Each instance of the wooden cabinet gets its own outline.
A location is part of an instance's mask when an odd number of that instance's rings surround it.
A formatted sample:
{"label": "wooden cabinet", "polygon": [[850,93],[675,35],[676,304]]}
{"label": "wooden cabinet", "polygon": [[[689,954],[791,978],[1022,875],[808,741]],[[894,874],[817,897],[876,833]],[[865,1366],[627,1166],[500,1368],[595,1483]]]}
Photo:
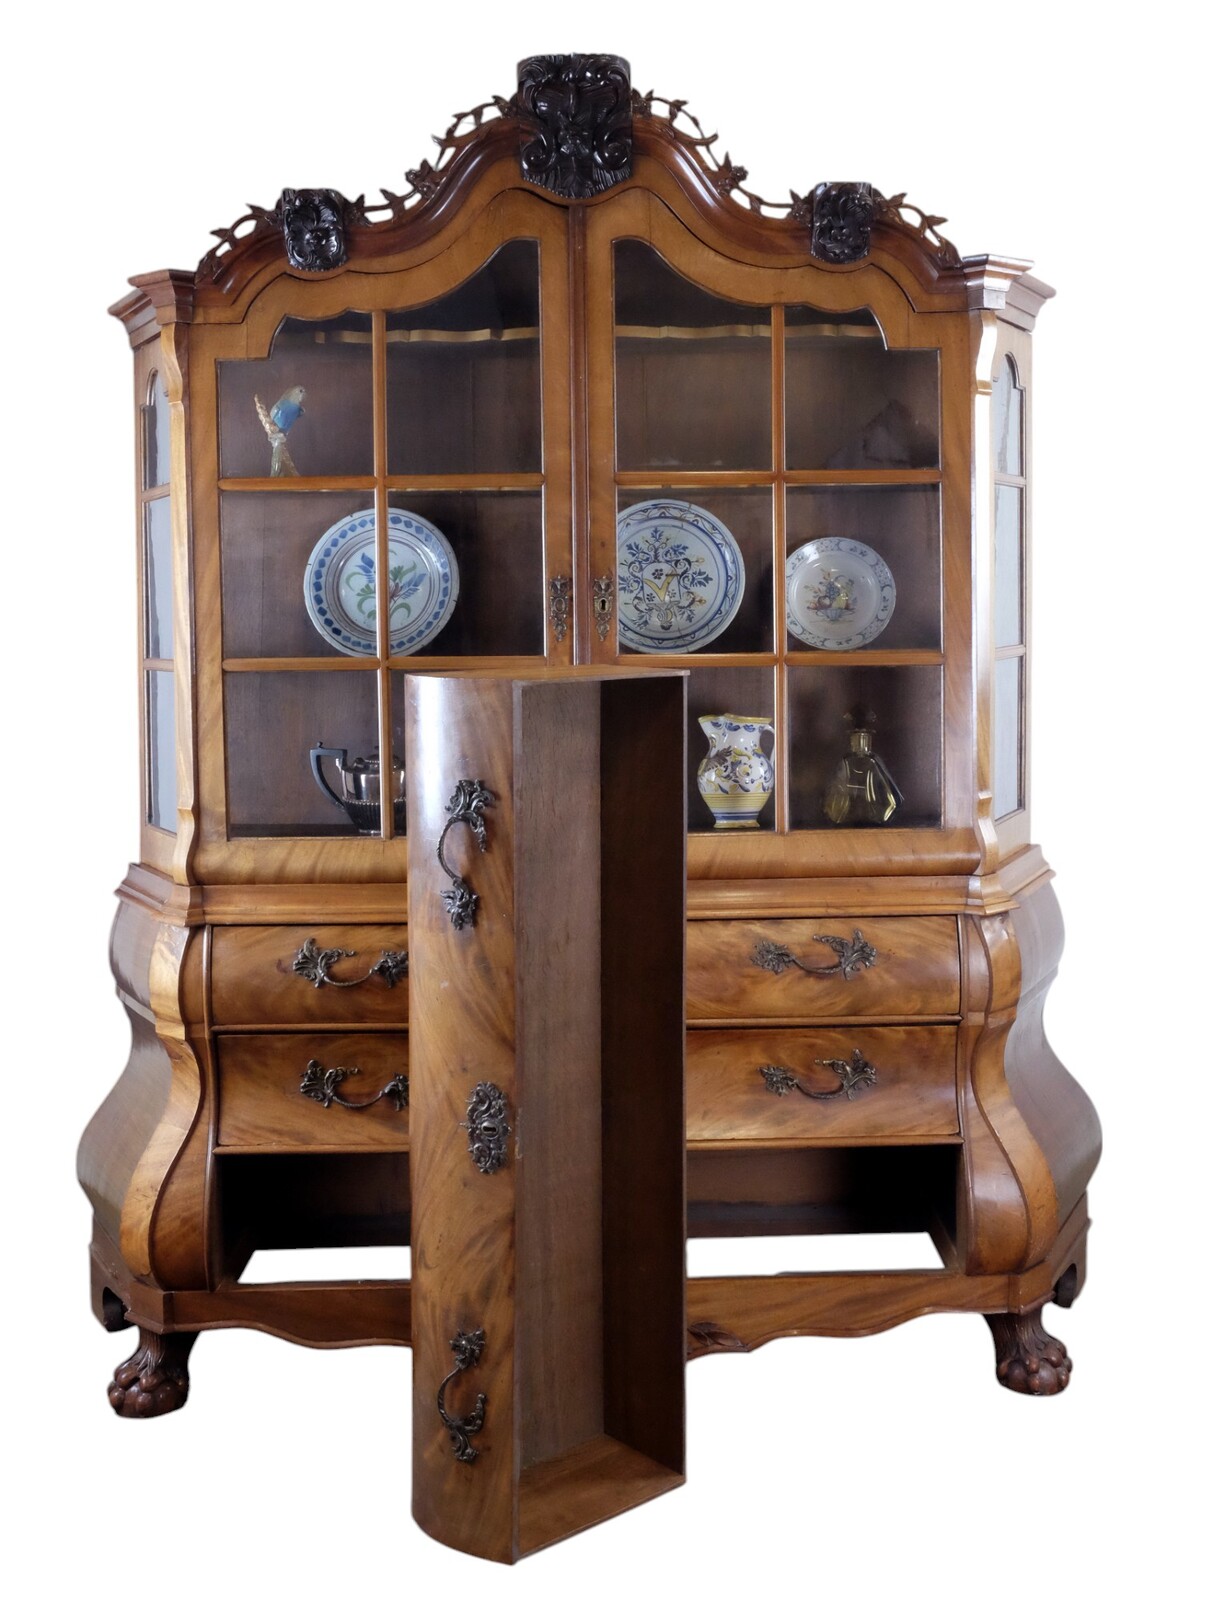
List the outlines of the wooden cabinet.
{"label": "wooden cabinet", "polygon": [[[134,1041],[129,1065],[84,1139],[79,1170],[98,1217],[93,1269],[99,1313],[146,1330],[141,1371],[180,1373],[194,1330],[243,1322],[319,1343],[408,1341],[408,1285],[243,1287],[239,1270],[257,1244],[410,1240],[408,1113],[383,1096],[365,1113],[290,1092],[291,1075],[339,1073],[343,1099],[377,1095],[406,1069],[410,769],[406,745],[408,675],[469,672],[509,679],[624,667],[686,671],[688,1227],[693,1235],[922,1228],[940,1251],[939,1268],[914,1273],[693,1278],[687,1286],[690,1353],[748,1349],[780,1334],[873,1332],[928,1310],[978,1310],[992,1321],[1002,1382],[1037,1395],[1063,1387],[1070,1365],[1039,1312],[1083,1283],[1086,1189],[1100,1152],[1094,1110],[1046,1043],[1039,1018],[1063,945],[1050,871],[1030,832],[1028,763],[1031,332],[1050,290],[1010,257],[961,257],[924,212],[862,184],[824,183],[777,207],[760,200],[675,101],[630,92],[626,63],[602,56],[524,62],[518,93],[458,118],[403,194],[369,207],[326,190],[292,191],[226,229],[195,271],[147,274],[115,309],[135,348],[145,776],[141,860],[123,885],[112,954]],[[114,1395],[123,1412],[157,1410],[185,1391],[125,1376]],[[648,829],[643,765],[629,790],[638,840]],[[643,897],[618,940],[645,924]]]}

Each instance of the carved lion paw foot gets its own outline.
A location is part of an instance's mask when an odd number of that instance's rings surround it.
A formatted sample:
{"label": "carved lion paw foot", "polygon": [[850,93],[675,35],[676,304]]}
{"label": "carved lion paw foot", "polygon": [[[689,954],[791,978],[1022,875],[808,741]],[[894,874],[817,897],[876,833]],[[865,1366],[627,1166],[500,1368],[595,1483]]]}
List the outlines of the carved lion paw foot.
{"label": "carved lion paw foot", "polygon": [[1029,1313],[992,1315],[986,1317],[994,1340],[996,1356],[996,1374],[1000,1383],[1018,1393],[1043,1396],[1060,1393],[1069,1384],[1072,1364],[1063,1343],[1043,1330],[1040,1308]]}
{"label": "carved lion paw foot", "polygon": [[188,1398],[189,1384],[187,1364],[189,1351],[195,1336],[191,1334],[155,1334],[141,1328],[139,1346],[133,1355],[117,1368],[108,1390],[108,1400],[118,1415],[131,1418],[145,1418],[163,1415],[182,1407]]}

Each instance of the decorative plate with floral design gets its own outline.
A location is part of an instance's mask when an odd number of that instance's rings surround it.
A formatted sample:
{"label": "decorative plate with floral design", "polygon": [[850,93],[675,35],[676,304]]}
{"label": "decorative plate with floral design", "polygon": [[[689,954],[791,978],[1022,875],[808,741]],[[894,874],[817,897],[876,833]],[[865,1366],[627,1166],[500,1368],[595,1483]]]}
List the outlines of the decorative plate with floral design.
{"label": "decorative plate with floral design", "polygon": [[618,520],[619,631],[621,644],[645,653],[694,652],[718,637],[735,617],[744,592],[745,572],[740,550],[730,531],[705,509],[685,502],[657,499],[627,507]]}
{"label": "decorative plate with floral design", "polygon": [[[370,508],[343,518],[328,529],[311,552],[304,579],[304,595],[310,620],[330,645],[347,655],[375,655],[376,647],[375,512]],[[388,599],[391,654],[408,655],[430,643],[448,622],[458,597],[459,575],[454,553],[442,533],[426,519],[403,510],[390,509],[388,539],[389,589]]]}
{"label": "decorative plate with floral design", "polygon": [[805,543],[790,555],[786,563],[787,628],[793,635],[817,649],[855,650],[872,641],[883,631],[892,615],[896,598],[894,579],[884,560],[867,545],[848,538],[827,537]]}

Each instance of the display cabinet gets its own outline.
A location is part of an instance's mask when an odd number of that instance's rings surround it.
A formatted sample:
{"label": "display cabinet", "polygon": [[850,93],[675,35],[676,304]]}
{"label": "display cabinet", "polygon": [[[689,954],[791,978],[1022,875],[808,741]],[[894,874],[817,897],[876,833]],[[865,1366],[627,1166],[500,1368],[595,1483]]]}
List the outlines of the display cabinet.
{"label": "display cabinet", "polygon": [[[242,1324],[313,1344],[409,1341],[409,1283],[244,1285],[240,1268],[258,1246],[409,1241],[408,1113],[398,1092],[408,1040],[406,677],[417,672],[528,675],[580,667],[687,671],[687,1224],[693,1237],[908,1231],[929,1235],[939,1260],[926,1269],[695,1277],[687,1283],[688,1352],[747,1351],[779,1335],[872,1333],[928,1311],[977,1311],[992,1325],[1001,1382],[1034,1395],[1065,1387],[1071,1364],[1040,1308],[1070,1302],[1084,1280],[1087,1188],[1100,1148],[1093,1107],[1046,1043],[1041,1012],[1062,951],[1062,921],[1028,814],[1030,333],[1049,291],[1017,259],[959,256],[932,216],[865,183],[824,182],[769,206],[681,102],[634,92],[618,57],[525,61],[516,92],[460,116],[406,183],[374,206],[327,190],[291,190],[224,229],[196,271],[149,273],[116,308],[136,353],[145,800],[140,859],[121,889],[112,958],[134,1037],[130,1062],[81,1146],[81,1178],[93,1204],[95,1306],[108,1327],[137,1323],[142,1344],[111,1392],[123,1414],[155,1413],[184,1398],[187,1344],[199,1330]],[[644,770],[630,798],[638,837],[647,830]]]}

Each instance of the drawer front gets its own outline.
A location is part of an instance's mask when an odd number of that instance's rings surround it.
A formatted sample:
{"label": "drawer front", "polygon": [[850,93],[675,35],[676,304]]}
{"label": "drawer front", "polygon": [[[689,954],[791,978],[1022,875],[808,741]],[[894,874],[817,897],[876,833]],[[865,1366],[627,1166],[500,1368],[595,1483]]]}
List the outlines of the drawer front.
{"label": "drawer front", "polygon": [[951,1016],[960,1012],[959,946],[956,920],[948,917],[862,918],[852,919],[806,919],[691,922],[688,932],[688,1020],[816,1020],[820,1018]]}
{"label": "drawer front", "polygon": [[219,927],[214,930],[212,953],[212,1011],[216,1024],[336,1023],[401,1024],[408,1020],[407,944],[405,927],[388,925],[332,926]]}
{"label": "drawer front", "polygon": [[955,1029],[944,1025],[871,1028],[690,1030],[687,1039],[688,1139],[803,1143],[820,1139],[849,1142],[894,1137],[940,1137],[959,1133],[955,1083]]}
{"label": "drawer front", "polygon": [[219,1069],[218,1146],[227,1148],[376,1150],[408,1148],[407,1072],[408,1068],[407,1034],[353,1034],[300,1032],[287,1035],[256,1034],[223,1036],[217,1042]]}

